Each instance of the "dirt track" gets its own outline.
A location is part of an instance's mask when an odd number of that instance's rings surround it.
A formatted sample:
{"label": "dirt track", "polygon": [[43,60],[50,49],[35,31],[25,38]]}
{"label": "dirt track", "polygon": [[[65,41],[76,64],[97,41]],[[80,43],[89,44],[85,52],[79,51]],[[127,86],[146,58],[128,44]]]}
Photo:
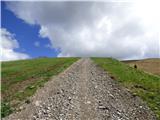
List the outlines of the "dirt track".
{"label": "dirt track", "polygon": [[45,84],[45,85],[42,89],[38,90],[36,94],[31,98],[31,103],[26,105],[22,105],[22,111],[11,115],[4,119],[15,120],[73,120],[155,120],[155,117],[149,109],[139,98],[132,95],[124,88],[118,85],[115,80],[112,80],[102,69],[98,67],[89,59],[81,59],[72,65],[72,66],[56,77],[52,78],[52,80]]}

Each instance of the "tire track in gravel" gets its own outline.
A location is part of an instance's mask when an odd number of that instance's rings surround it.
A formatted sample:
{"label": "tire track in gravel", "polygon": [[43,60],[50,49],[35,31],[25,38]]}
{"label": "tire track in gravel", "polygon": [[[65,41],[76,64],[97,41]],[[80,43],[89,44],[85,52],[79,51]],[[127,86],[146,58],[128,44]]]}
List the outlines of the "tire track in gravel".
{"label": "tire track in gravel", "polygon": [[88,58],[83,58],[78,61],[72,65],[66,70],[45,84],[45,86],[37,91],[35,95],[30,99],[31,103],[29,104],[24,104],[21,106],[22,110],[7,117],[3,119],[6,120],[63,120],[156,120],[155,116],[142,100],[134,96],[130,93],[124,88],[119,85],[107,75],[105,71],[98,67]]}

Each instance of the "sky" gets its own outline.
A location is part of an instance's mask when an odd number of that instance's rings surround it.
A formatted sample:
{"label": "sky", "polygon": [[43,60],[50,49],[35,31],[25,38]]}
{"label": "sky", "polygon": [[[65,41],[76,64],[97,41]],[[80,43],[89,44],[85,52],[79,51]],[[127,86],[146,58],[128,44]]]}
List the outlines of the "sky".
{"label": "sky", "polygon": [[121,60],[128,59],[134,59],[155,58],[160,57],[160,13],[159,15],[160,7],[160,2],[157,0],[140,0],[142,1],[130,2],[117,2],[109,1],[105,2],[87,1],[83,2],[81,1],[77,2],[73,1],[63,1],[59,2],[53,1],[44,2],[32,1],[28,2],[22,1],[11,1],[1,2],[1,31],[1,60],[3,61],[24,59],[28,59],[47,56],[45,57],[113,57]]}

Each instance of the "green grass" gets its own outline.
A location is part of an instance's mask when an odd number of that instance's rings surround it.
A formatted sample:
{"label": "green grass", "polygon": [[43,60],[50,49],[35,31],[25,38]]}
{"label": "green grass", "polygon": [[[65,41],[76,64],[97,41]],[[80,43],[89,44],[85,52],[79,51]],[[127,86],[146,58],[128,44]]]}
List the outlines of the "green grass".
{"label": "green grass", "polygon": [[61,72],[73,63],[79,59],[80,58],[38,58],[40,59],[24,60],[14,61],[6,62],[2,62],[1,68],[2,66],[1,73],[2,71],[1,78],[1,92],[2,96],[1,111],[1,116],[4,117],[8,115],[13,111],[14,111],[16,107],[21,101],[25,101],[28,97],[33,95],[36,91],[38,88],[43,86],[45,82],[47,82],[51,77],[52,76],[56,75]]}
{"label": "green grass", "polygon": [[7,102],[3,102],[5,101],[1,102],[1,117],[3,117],[8,115],[13,112],[12,111],[10,104]]}
{"label": "green grass", "polygon": [[160,120],[160,76],[152,75],[146,73],[140,70],[135,69],[117,60],[110,58],[92,58],[96,64],[97,64],[100,66],[109,73],[110,76],[114,76],[120,83],[126,87],[131,90],[132,93],[142,98],[155,113],[156,114],[158,119]]}

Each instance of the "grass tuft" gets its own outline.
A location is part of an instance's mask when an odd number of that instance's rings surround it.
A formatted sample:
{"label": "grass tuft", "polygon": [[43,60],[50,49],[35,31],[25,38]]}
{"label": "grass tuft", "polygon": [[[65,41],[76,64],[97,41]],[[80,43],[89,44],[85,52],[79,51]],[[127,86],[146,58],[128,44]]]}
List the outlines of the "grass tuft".
{"label": "grass tuft", "polygon": [[1,117],[4,117],[12,113],[13,111],[11,108],[11,107],[9,102],[1,102]]}

